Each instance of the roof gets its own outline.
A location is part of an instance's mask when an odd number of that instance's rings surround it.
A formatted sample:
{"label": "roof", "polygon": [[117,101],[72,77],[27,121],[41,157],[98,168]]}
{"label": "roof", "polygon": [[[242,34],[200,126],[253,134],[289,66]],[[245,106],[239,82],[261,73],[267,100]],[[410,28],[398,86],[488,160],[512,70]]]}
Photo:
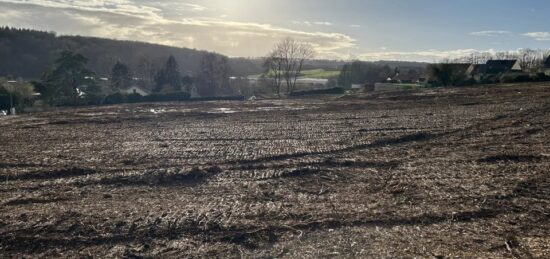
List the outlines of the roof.
{"label": "roof", "polygon": [[468,70],[470,68],[471,64],[467,63],[446,63],[445,65],[449,67],[454,71],[465,74]]}
{"label": "roof", "polygon": [[546,68],[550,68],[550,54],[546,59],[544,63],[545,67]]}
{"label": "roof", "polygon": [[472,73],[475,74],[484,74],[486,72],[487,66],[486,64],[475,64],[473,65],[473,69]]}
{"label": "roof", "polygon": [[488,60],[486,64],[486,72],[490,74],[496,74],[511,71],[516,64],[518,60]]}

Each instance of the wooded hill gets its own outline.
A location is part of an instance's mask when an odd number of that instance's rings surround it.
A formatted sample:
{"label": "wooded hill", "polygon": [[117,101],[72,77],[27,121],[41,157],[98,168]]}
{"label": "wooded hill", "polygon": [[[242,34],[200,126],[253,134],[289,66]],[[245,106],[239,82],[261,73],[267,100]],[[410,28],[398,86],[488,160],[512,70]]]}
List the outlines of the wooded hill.
{"label": "wooded hill", "polygon": [[[115,63],[120,61],[127,65],[136,77],[147,78],[163,66],[170,55],[175,57],[183,75],[196,75],[202,56],[208,52],[194,49],[182,48],[132,41],[124,41],[91,37],[73,36],[57,36],[55,32],[47,32],[28,29],[19,29],[4,27],[0,27],[0,77],[22,77],[28,79],[37,79],[52,65],[54,60],[64,50],[69,50],[81,54],[89,59],[88,66],[101,77],[108,77]],[[244,76],[260,74],[265,70],[261,67],[264,61],[260,58],[230,58],[231,76]],[[330,60],[311,60],[305,65],[304,70],[321,69],[329,71],[338,71],[349,62]],[[378,65],[388,65],[392,67],[426,67],[426,63],[391,61],[372,62]]]}
{"label": "wooded hill", "polygon": [[[171,54],[175,57],[182,73],[192,75],[196,73],[202,57],[207,52],[193,49],[173,47],[132,41],[123,41],[90,37],[74,36],[58,36],[54,33],[24,29],[16,29],[4,27],[0,29],[0,76],[8,76],[35,79],[40,77],[44,71],[50,67],[57,56],[64,50],[70,50],[81,54],[89,59],[89,67],[100,76],[108,77],[114,64],[118,61],[125,62],[136,77],[146,77],[151,76],[151,71],[155,71],[162,67]],[[261,64],[256,60],[240,58],[230,60],[230,65],[233,69],[232,74],[236,76],[261,73]]]}

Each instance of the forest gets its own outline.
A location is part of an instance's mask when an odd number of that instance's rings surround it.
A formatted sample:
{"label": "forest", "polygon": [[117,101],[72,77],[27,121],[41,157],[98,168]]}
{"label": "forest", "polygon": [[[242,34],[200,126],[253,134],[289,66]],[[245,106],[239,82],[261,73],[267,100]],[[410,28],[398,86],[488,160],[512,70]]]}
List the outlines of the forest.
{"label": "forest", "polygon": [[[192,75],[198,71],[201,58],[209,52],[199,50],[166,46],[132,41],[127,41],[77,36],[58,36],[53,32],[48,32],[25,29],[19,29],[3,27],[0,31],[0,76],[11,77],[20,77],[30,79],[37,79],[41,77],[43,72],[48,69],[63,50],[70,50],[89,58],[88,67],[98,75],[107,77],[111,72],[113,65],[118,61],[122,61],[136,74],[146,77],[163,66],[170,55],[174,56],[180,66],[181,73]],[[236,58],[228,60],[234,76],[242,76],[262,72],[261,61],[247,58]]]}

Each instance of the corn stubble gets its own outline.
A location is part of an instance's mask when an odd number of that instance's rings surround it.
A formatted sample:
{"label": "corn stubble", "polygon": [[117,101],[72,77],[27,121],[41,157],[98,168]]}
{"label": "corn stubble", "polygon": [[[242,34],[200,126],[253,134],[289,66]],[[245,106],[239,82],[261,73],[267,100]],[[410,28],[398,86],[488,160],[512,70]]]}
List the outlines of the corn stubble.
{"label": "corn stubble", "polygon": [[274,101],[149,104],[62,109],[0,120],[0,200],[0,257],[276,257],[299,258],[339,257],[548,257],[550,253],[550,150],[550,85],[523,84],[472,88],[438,89]]}

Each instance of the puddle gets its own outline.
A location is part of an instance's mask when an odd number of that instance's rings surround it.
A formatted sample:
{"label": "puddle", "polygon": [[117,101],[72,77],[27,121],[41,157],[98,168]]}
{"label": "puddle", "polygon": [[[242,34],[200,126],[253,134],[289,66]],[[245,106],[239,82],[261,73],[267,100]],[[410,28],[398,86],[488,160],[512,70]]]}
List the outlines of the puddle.
{"label": "puddle", "polygon": [[216,108],[212,110],[214,111],[210,111],[207,113],[214,114],[231,114],[239,112],[239,111],[231,109],[232,108]]}

